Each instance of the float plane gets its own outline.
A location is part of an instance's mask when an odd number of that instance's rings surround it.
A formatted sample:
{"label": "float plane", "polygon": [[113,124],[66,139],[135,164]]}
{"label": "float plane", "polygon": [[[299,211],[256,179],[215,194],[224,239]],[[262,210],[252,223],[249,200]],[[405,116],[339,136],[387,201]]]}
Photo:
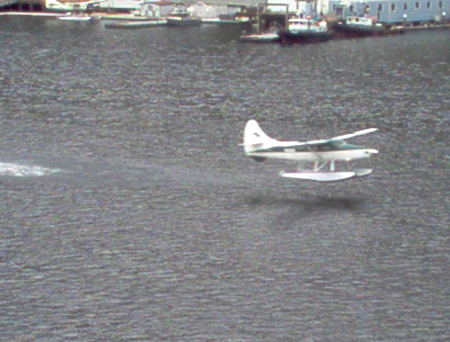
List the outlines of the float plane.
{"label": "float plane", "polygon": [[[307,180],[312,180],[322,182],[336,181],[369,175],[373,169],[359,169],[347,171],[336,171],[336,161],[349,161],[368,158],[373,154],[379,153],[376,149],[359,146],[346,143],[344,140],[377,131],[377,128],[369,128],[352,133],[338,136],[327,139],[314,140],[302,142],[298,141],[280,141],[272,138],[263,132],[256,120],[249,120],[246,124],[244,131],[244,142],[242,145],[247,156],[257,161],[263,161],[268,158],[277,159],[281,159],[300,162],[296,172],[285,173],[284,171],[280,171],[280,176],[288,178]],[[302,170],[302,162],[313,162],[313,170]]]}

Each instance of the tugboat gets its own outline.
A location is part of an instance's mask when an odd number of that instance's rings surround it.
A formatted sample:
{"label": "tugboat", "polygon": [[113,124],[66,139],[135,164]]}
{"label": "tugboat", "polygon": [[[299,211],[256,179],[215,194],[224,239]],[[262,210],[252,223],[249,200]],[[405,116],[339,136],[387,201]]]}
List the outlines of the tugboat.
{"label": "tugboat", "polygon": [[389,29],[386,25],[376,22],[376,18],[353,16],[355,17],[349,17],[345,20],[341,20],[329,22],[328,25],[329,29],[333,34],[335,38],[356,38],[372,36],[380,36],[384,35],[400,33],[405,33],[401,30],[395,30]]}
{"label": "tugboat", "polygon": [[317,21],[308,16],[309,17],[303,18],[293,18],[289,19],[288,24],[288,28],[279,30],[278,33],[282,43],[288,44],[295,43],[305,44],[310,43],[324,42],[329,40],[332,38],[332,34],[327,29],[326,22],[322,21]]}

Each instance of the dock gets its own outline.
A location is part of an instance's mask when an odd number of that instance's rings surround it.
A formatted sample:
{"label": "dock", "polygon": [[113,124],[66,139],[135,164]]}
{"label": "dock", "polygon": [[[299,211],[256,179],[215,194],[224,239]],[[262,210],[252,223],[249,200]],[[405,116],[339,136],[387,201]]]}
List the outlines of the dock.
{"label": "dock", "polygon": [[62,15],[62,13],[50,12],[40,12],[18,11],[7,11],[3,12],[0,12],[0,16],[16,16],[35,17],[43,17],[56,18]]}

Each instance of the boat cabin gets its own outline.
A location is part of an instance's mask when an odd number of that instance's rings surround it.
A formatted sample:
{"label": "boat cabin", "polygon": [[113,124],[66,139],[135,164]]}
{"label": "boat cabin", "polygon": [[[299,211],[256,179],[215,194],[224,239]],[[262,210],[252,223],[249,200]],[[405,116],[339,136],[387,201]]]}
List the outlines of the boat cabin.
{"label": "boat cabin", "polygon": [[327,30],[326,23],[326,22],[317,21],[310,18],[291,18],[288,22],[288,29],[292,32],[308,31],[317,32],[323,32]]}
{"label": "boat cabin", "polygon": [[376,24],[376,18],[366,17],[359,17],[355,16],[353,17],[349,17],[346,19],[346,23],[349,25],[362,26],[372,26]]}

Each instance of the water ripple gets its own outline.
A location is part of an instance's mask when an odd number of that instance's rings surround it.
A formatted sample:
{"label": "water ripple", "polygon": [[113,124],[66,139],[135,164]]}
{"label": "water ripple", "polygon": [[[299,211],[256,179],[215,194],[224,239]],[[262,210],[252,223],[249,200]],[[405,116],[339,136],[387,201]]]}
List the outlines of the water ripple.
{"label": "water ripple", "polygon": [[0,162],[0,176],[7,176],[24,177],[45,176],[60,172],[60,169],[56,169],[49,168],[33,165],[26,165],[10,163],[4,163]]}

